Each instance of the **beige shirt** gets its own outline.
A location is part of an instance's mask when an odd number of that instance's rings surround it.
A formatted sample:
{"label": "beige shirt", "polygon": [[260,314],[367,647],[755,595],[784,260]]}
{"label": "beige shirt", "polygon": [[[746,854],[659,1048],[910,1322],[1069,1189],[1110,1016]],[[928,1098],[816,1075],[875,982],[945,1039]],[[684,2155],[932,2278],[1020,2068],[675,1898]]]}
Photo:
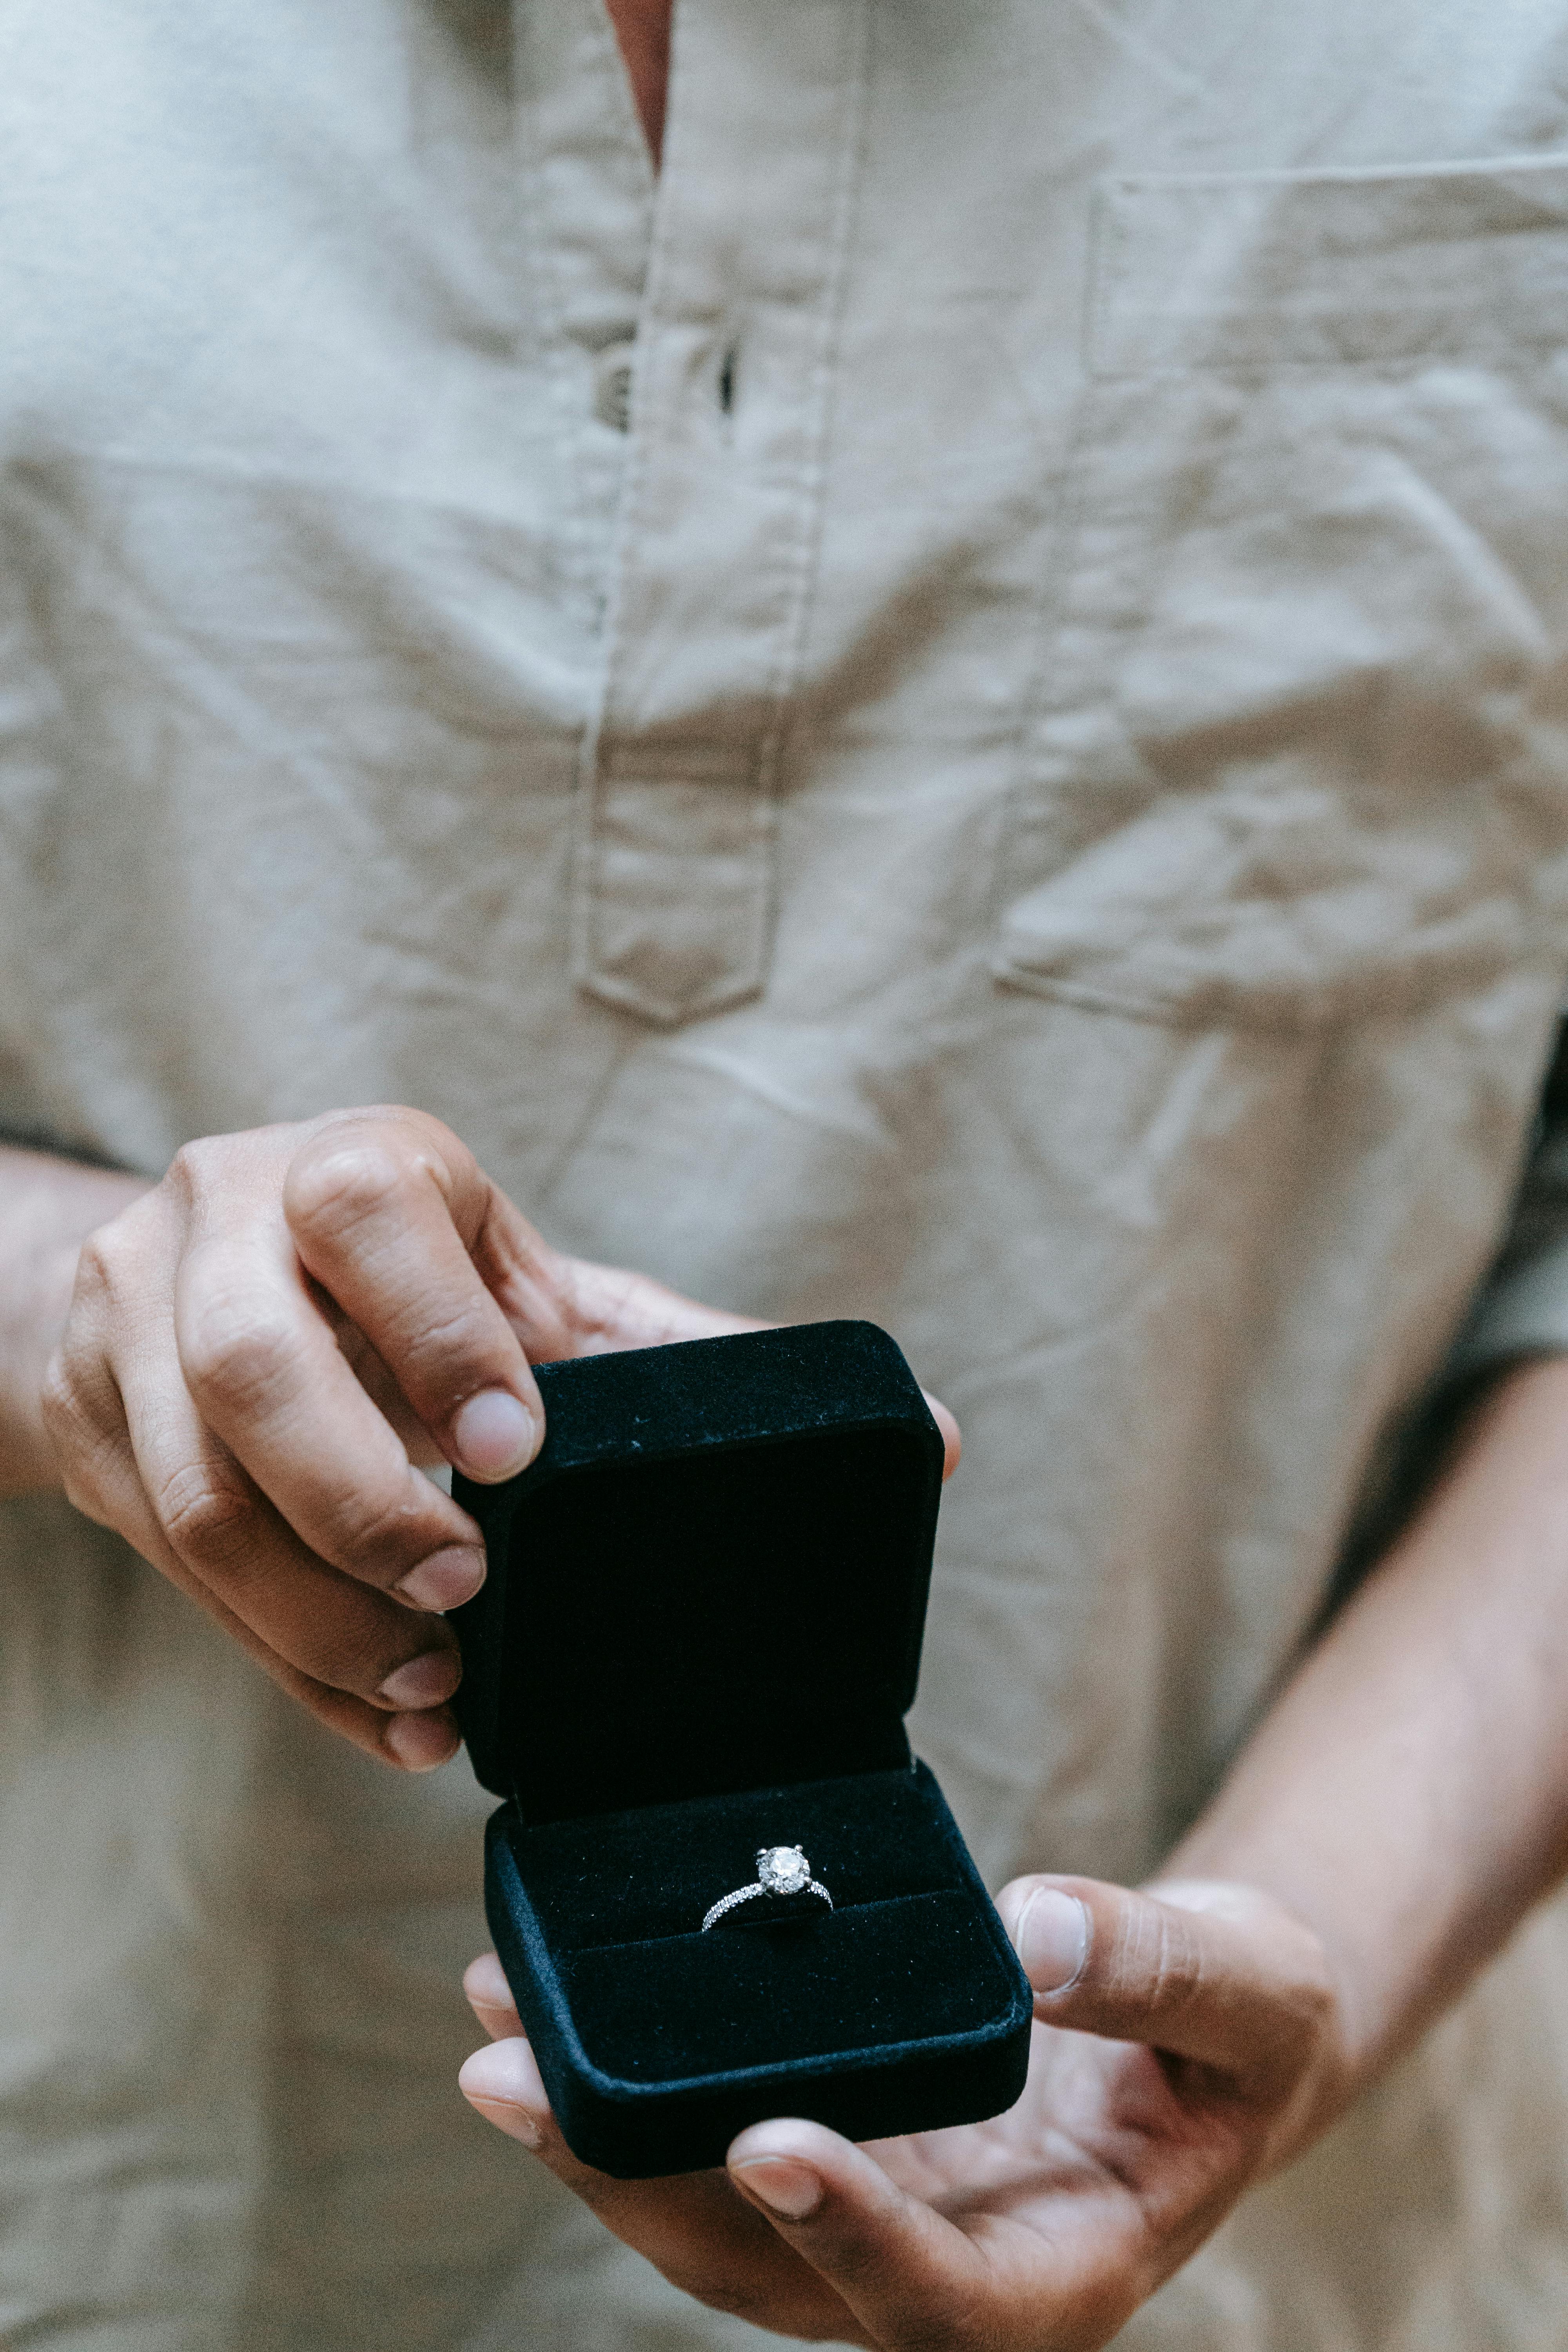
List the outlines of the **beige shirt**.
{"label": "beige shirt", "polygon": [[[0,1125],[158,1171],[184,1137],[383,1098],[446,1117],[553,1240],[763,1316],[876,1318],[962,1416],[914,1730],[994,1881],[1030,1864],[1136,1875],[1200,1802],[1317,1607],[1378,1436],[1435,1371],[1503,1229],[1568,961],[1568,11],[1558,1],[679,0],[664,172],[656,189],[600,0],[16,0],[0,29]],[[458,1968],[479,1943],[476,1791],[464,1766],[407,1784],[326,1743],[123,1549],[50,1504],[0,1517],[0,2337],[65,2352],[671,2352],[761,2340],[682,2303],[457,2101]],[[1568,2294],[1568,1924],[1551,1912],[1405,2069],[1299,2170],[1256,2199],[1126,2332],[1140,2352],[1547,2352]]]}

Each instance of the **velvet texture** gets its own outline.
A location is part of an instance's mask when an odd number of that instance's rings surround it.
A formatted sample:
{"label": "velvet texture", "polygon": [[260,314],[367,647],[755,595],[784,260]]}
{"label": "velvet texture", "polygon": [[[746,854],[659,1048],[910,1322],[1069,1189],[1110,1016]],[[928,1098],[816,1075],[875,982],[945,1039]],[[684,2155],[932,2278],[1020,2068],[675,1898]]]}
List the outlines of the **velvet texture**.
{"label": "velvet texture", "polygon": [[[540,1367],[549,1436],[538,1462],[505,1488],[458,1490],[485,1526],[491,1566],[484,1591],[456,1616],[466,1663],[459,1710],[477,1770],[509,1800],[489,1826],[486,1902],[495,1939],[568,2142],[584,2160],[630,2178],[717,2163],[742,2125],[779,2112],[809,2115],[860,2138],[973,2119],[1007,2105],[1022,2087],[1031,2007],[1028,1989],[932,1776],[910,1761],[901,1717],[914,1693],[940,1486],[942,1440],[896,1345],[871,1325],[828,1324]],[[758,1898],[702,1934],[707,1907],[755,1875],[758,1846],[800,1843],[837,1906]]]}
{"label": "velvet texture", "polygon": [[[773,2114],[805,2115],[860,2139],[980,2118],[1010,2105],[1022,2090],[1031,2013],[1030,1991],[932,1776],[920,1766],[531,1827],[505,1807],[490,1824],[486,1894],[492,1930],[567,2141],[583,2159],[624,2178],[676,2172],[720,2163],[737,2130]],[[755,1849],[766,1843],[799,1843],[836,1902],[832,1914],[810,1895],[777,1908],[762,1896],[704,1933],[700,1920],[719,1896],[755,1877]]]}
{"label": "velvet texture", "polygon": [[489,1490],[458,1480],[454,1491],[485,1527],[491,1570],[479,1596],[453,1616],[465,1653],[458,1716],[479,1778],[536,1821],[908,1762],[902,1718],[914,1696],[941,1484],[942,1440],[896,1343],[872,1325],[834,1322],[538,1367],[548,1434],[540,1457],[519,1479]]}

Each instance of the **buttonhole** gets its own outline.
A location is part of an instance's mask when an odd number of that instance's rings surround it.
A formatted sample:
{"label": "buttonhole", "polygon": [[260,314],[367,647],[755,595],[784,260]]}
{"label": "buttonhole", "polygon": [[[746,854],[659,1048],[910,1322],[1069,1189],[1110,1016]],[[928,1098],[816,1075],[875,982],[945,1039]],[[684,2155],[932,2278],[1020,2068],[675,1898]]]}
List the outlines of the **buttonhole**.
{"label": "buttonhole", "polygon": [[600,352],[596,365],[595,409],[600,422],[624,434],[630,430],[634,365],[626,341],[616,341]]}
{"label": "buttonhole", "polygon": [[722,414],[728,417],[733,414],[739,353],[737,345],[731,344],[725,352],[720,368],[718,382],[719,403]]}

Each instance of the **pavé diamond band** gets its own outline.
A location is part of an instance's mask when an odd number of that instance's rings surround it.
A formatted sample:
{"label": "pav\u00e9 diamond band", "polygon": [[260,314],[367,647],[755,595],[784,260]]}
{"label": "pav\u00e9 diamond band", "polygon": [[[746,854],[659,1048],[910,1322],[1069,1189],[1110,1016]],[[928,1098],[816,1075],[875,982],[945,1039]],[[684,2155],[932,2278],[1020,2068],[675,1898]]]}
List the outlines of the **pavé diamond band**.
{"label": "pav\u00e9 diamond band", "polygon": [[783,1897],[808,1895],[820,1898],[831,1911],[834,1904],[826,1887],[811,1876],[810,1864],[799,1845],[766,1847],[757,1850],[757,1879],[726,1895],[710,1908],[700,1925],[705,1933],[734,1908],[762,1895]]}

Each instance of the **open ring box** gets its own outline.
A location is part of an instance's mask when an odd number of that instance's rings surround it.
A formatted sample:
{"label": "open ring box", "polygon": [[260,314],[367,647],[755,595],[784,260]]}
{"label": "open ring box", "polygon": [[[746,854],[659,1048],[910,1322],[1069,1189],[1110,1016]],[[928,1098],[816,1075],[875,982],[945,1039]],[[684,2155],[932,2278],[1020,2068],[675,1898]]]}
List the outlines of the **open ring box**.
{"label": "open ring box", "polygon": [[[858,2140],[981,2119],[1009,2106],[1023,2090],[1032,2011],[1029,1987],[933,1776],[911,1756],[902,1719],[914,1696],[941,1486],[942,1438],[899,1348],[872,1324],[834,1321],[539,1366],[548,1434],[531,1468],[498,1488],[458,1480],[454,1491],[484,1527],[490,1569],[481,1593],[454,1615],[465,1662],[457,1710],[478,1777],[505,1801],[488,1825],[486,1896],[490,1929],[565,2139],[582,2161],[626,2179],[719,2165],[739,2129],[776,2114],[813,2117]],[[710,1906],[758,1875],[758,1848],[799,1845],[834,1903],[759,1896],[703,1933]]]}

